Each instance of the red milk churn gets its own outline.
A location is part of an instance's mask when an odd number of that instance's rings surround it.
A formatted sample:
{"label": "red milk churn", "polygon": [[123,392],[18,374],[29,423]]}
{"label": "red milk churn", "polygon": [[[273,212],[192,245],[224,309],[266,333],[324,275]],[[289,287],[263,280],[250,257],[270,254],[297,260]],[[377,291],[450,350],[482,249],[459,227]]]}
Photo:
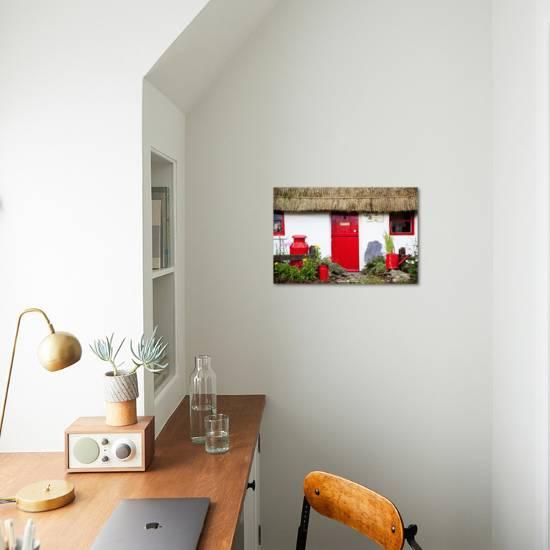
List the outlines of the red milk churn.
{"label": "red milk churn", "polygon": [[[306,235],[293,235],[293,242],[290,247],[290,255],[307,255],[309,251],[309,246],[305,241],[307,237]],[[300,268],[303,266],[303,262],[300,258],[300,260],[292,260],[289,264]]]}
{"label": "red milk churn", "polygon": [[329,266],[325,264],[321,264],[320,266],[319,264],[319,280],[325,282],[329,280]]}

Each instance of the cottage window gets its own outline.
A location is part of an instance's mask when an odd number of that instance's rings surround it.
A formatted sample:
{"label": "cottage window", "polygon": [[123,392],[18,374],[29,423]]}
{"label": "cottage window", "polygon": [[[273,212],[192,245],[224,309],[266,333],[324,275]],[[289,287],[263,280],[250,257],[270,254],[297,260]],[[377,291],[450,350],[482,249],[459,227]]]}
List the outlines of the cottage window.
{"label": "cottage window", "polygon": [[273,236],[284,236],[285,232],[284,213],[280,211],[274,211],[273,220]]}
{"label": "cottage window", "polygon": [[415,235],[414,218],[414,212],[398,212],[396,213],[390,213],[390,235]]}

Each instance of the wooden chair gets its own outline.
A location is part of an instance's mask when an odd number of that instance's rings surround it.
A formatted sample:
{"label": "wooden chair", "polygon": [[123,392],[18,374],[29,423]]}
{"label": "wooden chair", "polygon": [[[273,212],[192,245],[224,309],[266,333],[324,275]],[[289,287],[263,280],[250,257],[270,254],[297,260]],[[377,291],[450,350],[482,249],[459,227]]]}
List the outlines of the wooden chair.
{"label": "wooden chair", "polygon": [[305,550],[308,530],[310,506],[322,515],[338,521],[358,531],[379,545],[385,550],[402,550],[405,539],[410,547],[416,550],[422,550],[415,540],[417,525],[411,525],[405,528],[402,519],[398,510],[392,502],[367,488],[346,479],[324,472],[315,471],[308,474],[304,480],[304,495],[300,525],[298,529],[296,550]]}

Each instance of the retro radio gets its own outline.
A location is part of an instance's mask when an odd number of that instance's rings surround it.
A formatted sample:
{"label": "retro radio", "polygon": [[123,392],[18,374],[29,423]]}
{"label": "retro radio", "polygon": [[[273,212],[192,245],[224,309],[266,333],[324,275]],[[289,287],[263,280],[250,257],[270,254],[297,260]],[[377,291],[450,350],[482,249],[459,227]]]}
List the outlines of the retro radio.
{"label": "retro radio", "polygon": [[149,467],[154,455],[155,432],[154,427],[154,416],[138,417],[138,422],[132,425],[120,427],[108,426],[104,421],[104,417],[81,417],[65,430],[65,465],[68,472],[144,471]]}

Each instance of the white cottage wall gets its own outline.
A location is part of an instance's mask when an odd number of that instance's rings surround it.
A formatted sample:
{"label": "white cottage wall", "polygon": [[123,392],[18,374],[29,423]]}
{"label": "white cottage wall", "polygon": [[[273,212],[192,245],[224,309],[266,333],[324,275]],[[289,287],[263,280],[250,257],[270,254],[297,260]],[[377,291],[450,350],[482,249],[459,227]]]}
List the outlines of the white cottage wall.
{"label": "white cottage wall", "polygon": [[331,227],[330,214],[326,213],[285,213],[285,238],[292,244],[292,235],[307,235],[306,241],[309,246],[314,245],[319,245],[322,256],[331,256]]}
{"label": "white cottage wall", "polygon": [[[291,236],[299,234],[308,236],[306,241],[308,245],[319,245],[321,252],[321,256],[332,256],[331,231],[331,218],[330,213],[285,213],[285,237],[273,237],[273,250],[274,254],[279,252],[279,241],[284,238],[289,247],[293,240]],[[377,240],[382,244],[382,254],[385,255],[384,242],[384,233],[389,232],[389,214],[372,215],[362,214],[359,217],[359,268],[362,269],[365,265],[365,255],[369,242]],[[415,216],[415,235],[393,235],[396,252],[401,247],[405,247],[407,254],[416,252],[418,240],[418,216]]]}
{"label": "white cottage wall", "polygon": [[382,246],[382,254],[385,254],[383,236],[388,226],[388,221],[384,214],[376,215],[368,215],[364,214],[359,216],[359,251],[360,259],[359,268],[362,269],[365,265],[365,255],[369,241],[379,241]]}
{"label": "white cottage wall", "polygon": [[[418,215],[415,215],[415,219],[414,223],[415,233],[414,235],[392,235],[395,247],[395,252],[398,252],[399,248],[404,247],[406,250],[407,254],[413,254],[417,252],[420,244],[419,239],[419,230]],[[384,222],[385,231],[389,231],[389,214],[386,214]]]}
{"label": "white cottage wall", "polygon": [[[364,214],[359,216],[360,260],[360,270],[365,266],[365,255],[369,242],[374,241],[379,241],[382,246],[382,255],[385,255],[384,240],[384,234],[389,231],[389,214],[371,215]],[[415,235],[393,235],[395,249],[396,253],[400,247],[405,247],[407,253],[412,254],[416,252],[419,244],[418,235],[418,215],[415,216]]]}

